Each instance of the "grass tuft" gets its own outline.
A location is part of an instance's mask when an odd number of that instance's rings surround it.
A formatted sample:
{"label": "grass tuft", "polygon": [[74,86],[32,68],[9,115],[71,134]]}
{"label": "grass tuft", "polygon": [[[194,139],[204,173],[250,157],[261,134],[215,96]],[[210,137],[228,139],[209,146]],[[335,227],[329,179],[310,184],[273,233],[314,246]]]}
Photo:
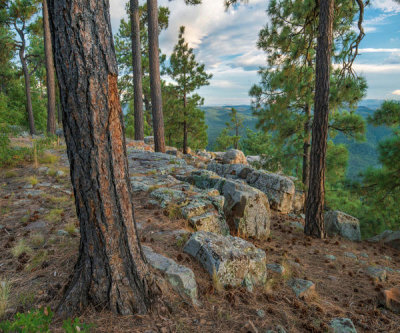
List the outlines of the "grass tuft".
{"label": "grass tuft", "polygon": [[55,208],[51,210],[50,210],[48,214],[45,217],[46,220],[53,223],[57,223],[61,221],[61,217],[64,211],[63,209]]}
{"label": "grass tuft", "polygon": [[21,254],[26,253],[28,254],[32,252],[32,249],[27,245],[23,239],[21,239],[11,250],[12,255],[17,258],[17,256],[18,258]]}
{"label": "grass tuft", "polygon": [[39,181],[38,180],[36,176],[32,176],[28,177],[28,182],[33,186],[37,185]]}
{"label": "grass tuft", "polygon": [[10,171],[6,171],[4,175],[4,176],[6,179],[13,178],[17,177],[18,176],[17,172],[13,170],[8,170]]}
{"label": "grass tuft", "polygon": [[1,319],[4,315],[7,309],[9,297],[10,297],[11,289],[11,283],[7,280],[0,280],[0,317]]}
{"label": "grass tuft", "polygon": [[60,158],[59,156],[46,152],[45,152],[38,158],[38,162],[41,164],[54,164],[58,162]]}
{"label": "grass tuft", "polygon": [[30,237],[30,242],[34,248],[39,248],[43,246],[45,242],[45,238],[44,238],[43,234],[37,233],[36,234],[32,234]]}

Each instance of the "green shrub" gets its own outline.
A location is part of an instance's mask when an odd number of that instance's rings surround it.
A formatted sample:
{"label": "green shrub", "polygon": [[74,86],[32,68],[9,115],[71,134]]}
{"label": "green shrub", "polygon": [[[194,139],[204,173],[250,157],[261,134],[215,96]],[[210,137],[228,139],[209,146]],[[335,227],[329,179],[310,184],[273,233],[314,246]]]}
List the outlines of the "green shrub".
{"label": "green shrub", "polygon": [[53,314],[49,308],[43,308],[45,309],[40,309],[21,314],[22,313],[16,313],[14,320],[10,321],[6,321],[0,322],[0,331],[6,333],[10,333],[19,332],[23,333],[36,332],[50,332],[49,327],[53,317]]}
{"label": "green shrub", "polygon": [[87,332],[89,332],[92,325],[83,323],[80,322],[79,318],[75,318],[74,320],[70,319],[64,321],[62,326],[65,332],[68,333]]}

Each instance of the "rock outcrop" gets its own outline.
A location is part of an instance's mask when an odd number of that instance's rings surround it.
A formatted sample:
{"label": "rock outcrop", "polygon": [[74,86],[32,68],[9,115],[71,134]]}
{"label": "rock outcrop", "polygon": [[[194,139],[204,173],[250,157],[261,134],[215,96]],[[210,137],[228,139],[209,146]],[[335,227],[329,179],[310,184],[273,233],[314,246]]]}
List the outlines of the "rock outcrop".
{"label": "rock outcrop", "polygon": [[146,246],[142,246],[143,252],[147,260],[152,267],[164,273],[168,281],[172,286],[181,296],[185,297],[189,297],[193,303],[197,305],[198,303],[197,297],[198,297],[197,285],[195,280],[195,276],[192,270],[184,266],[178,264],[173,260],[157,253],[153,251],[150,247]]}
{"label": "rock outcrop", "polygon": [[343,212],[339,211],[329,211],[325,213],[325,229],[329,237],[332,237],[338,235],[344,238],[354,241],[361,241],[361,236],[359,220],[358,219]]}
{"label": "rock outcrop", "polygon": [[232,150],[228,150],[222,157],[222,160],[223,164],[247,164],[247,160],[243,152],[239,150],[235,149],[230,149]]}
{"label": "rock outcrop", "polygon": [[268,199],[264,193],[241,182],[221,177],[210,171],[203,170],[193,172],[185,180],[202,189],[212,188],[218,190],[225,199],[224,208],[224,213],[227,221],[232,231],[236,234],[246,237],[253,237],[259,239],[263,239],[269,236],[270,230],[270,212]]}
{"label": "rock outcrop", "polygon": [[[295,199],[295,186],[293,181],[288,177],[260,170],[256,170],[245,164],[236,164],[226,165],[212,162],[208,165],[207,169],[216,173],[222,177],[244,180],[249,185],[264,192],[267,196],[269,200],[270,206],[273,209],[285,213],[292,211],[293,205],[293,200],[297,201],[298,198]],[[301,205],[297,205],[301,209]]]}
{"label": "rock outcrop", "polygon": [[381,243],[388,246],[392,247],[398,250],[400,250],[400,231],[397,231],[387,230],[382,233],[367,240],[370,242]]}
{"label": "rock outcrop", "polygon": [[240,238],[231,236],[226,237],[212,233],[202,232],[196,232],[191,237],[186,244],[184,248],[184,252],[189,254],[198,260],[211,276],[224,286],[236,286],[245,285],[250,289],[256,285],[261,285],[265,283],[267,277],[266,266],[266,257],[265,252],[257,248],[252,244]]}
{"label": "rock outcrop", "polygon": [[400,314],[400,288],[396,287],[390,289],[382,291],[379,297],[379,301],[381,305],[385,306],[385,307],[393,312],[398,313]]}

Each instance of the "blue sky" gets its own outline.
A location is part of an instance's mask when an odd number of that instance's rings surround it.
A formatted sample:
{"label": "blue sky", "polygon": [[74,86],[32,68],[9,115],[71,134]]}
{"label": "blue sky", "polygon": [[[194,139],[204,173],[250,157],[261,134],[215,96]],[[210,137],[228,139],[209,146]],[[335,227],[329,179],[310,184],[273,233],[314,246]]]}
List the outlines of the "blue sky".
{"label": "blue sky", "polygon": [[[264,53],[256,48],[256,44],[259,30],[270,21],[266,12],[269,0],[250,0],[249,5],[242,5],[235,9],[224,11],[223,0],[204,0],[202,5],[194,7],[185,6],[183,0],[159,0],[159,5],[168,6],[171,12],[169,29],[160,35],[160,48],[169,56],[177,41],[179,26],[186,25],[186,38],[194,49],[198,60],[205,64],[207,71],[214,75],[209,86],[202,88],[199,92],[205,99],[205,105],[250,104],[248,93],[251,86],[258,82],[257,69],[267,63]],[[357,73],[365,76],[369,86],[366,99],[400,99],[400,5],[391,0],[371,0],[371,4],[366,10],[364,24],[366,35],[361,45],[360,55],[357,60],[355,66]],[[125,16],[125,1],[117,0],[110,0],[112,25],[115,33],[117,31],[120,19]]]}

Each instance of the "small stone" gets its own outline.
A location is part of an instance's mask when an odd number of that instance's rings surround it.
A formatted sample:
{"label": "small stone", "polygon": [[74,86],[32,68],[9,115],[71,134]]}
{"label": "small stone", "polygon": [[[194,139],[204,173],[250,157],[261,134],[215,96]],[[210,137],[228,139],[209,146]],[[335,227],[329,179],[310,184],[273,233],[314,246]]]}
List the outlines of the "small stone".
{"label": "small stone", "polygon": [[55,176],[58,177],[63,177],[65,175],[64,171],[60,170],[57,170]]}
{"label": "small stone", "polygon": [[390,256],[386,256],[386,254],[383,258],[385,259],[383,260],[392,261],[392,258]]}
{"label": "small stone", "polygon": [[288,284],[292,289],[295,293],[297,297],[306,297],[314,293],[315,291],[315,285],[313,282],[306,280],[295,278],[288,281]]}
{"label": "small stone", "polygon": [[369,255],[366,253],[364,252],[359,255],[364,258],[369,258]]}
{"label": "small stone", "polygon": [[387,279],[387,273],[385,269],[381,267],[377,267],[371,266],[367,268],[366,269],[365,271],[367,275],[375,279],[383,282],[384,281]]}
{"label": "small stone", "polygon": [[344,255],[345,257],[357,260],[357,256],[353,253],[349,252],[345,252]]}
{"label": "small stone", "polygon": [[353,323],[350,319],[346,318],[336,318],[332,320],[329,325],[332,328],[333,332],[334,333],[357,333],[357,332]]}
{"label": "small stone", "polygon": [[274,272],[282,275],[283,273],[284,275],[285,270],[284,266],[283,266],[279,264],[273,263],[271,264],[267,264],[267,269],[270,270],[274,271]]}
{"label": "small stone", "polygon": [[69,234],[67,231],[63,230],[58,230],[57,233],[58,236],[68,236]]}
{"label": "small stone", "polygon": [[193,234],[184,247],[184,252],[189,254],[198,260],[213,278],[216,278],[223,285],[235,286],[246,285],[264,285],[267,276],[266,265],[266,257],[265,252],[257,248],[251,243],[244,240],[238,237],[228,236],[224,236],[209,232],[200,231]]}
{"label": "small stone", "polygon": [[334,261],[336,260],[336,257],[333,255],[325,255],[325,258],[329,260]]}
{"label": "small stone", "polygon": [[49,168],[47,167],[40,167],[37,169],[39,173],[47,173],[49,170]]}
{"label": "small stone", "polygon": [[299,222],[293,221],[291,223],[290,221],[290,226],[294,227],[296,229],[300,230],[304,230],[304,226]]}
{"label": "small stone", "polygon": [[260,310],[256,310],[258,311],[256,312],[258,317],[263,318],[265,317],[265,311],[261,309],[258,309]]}

